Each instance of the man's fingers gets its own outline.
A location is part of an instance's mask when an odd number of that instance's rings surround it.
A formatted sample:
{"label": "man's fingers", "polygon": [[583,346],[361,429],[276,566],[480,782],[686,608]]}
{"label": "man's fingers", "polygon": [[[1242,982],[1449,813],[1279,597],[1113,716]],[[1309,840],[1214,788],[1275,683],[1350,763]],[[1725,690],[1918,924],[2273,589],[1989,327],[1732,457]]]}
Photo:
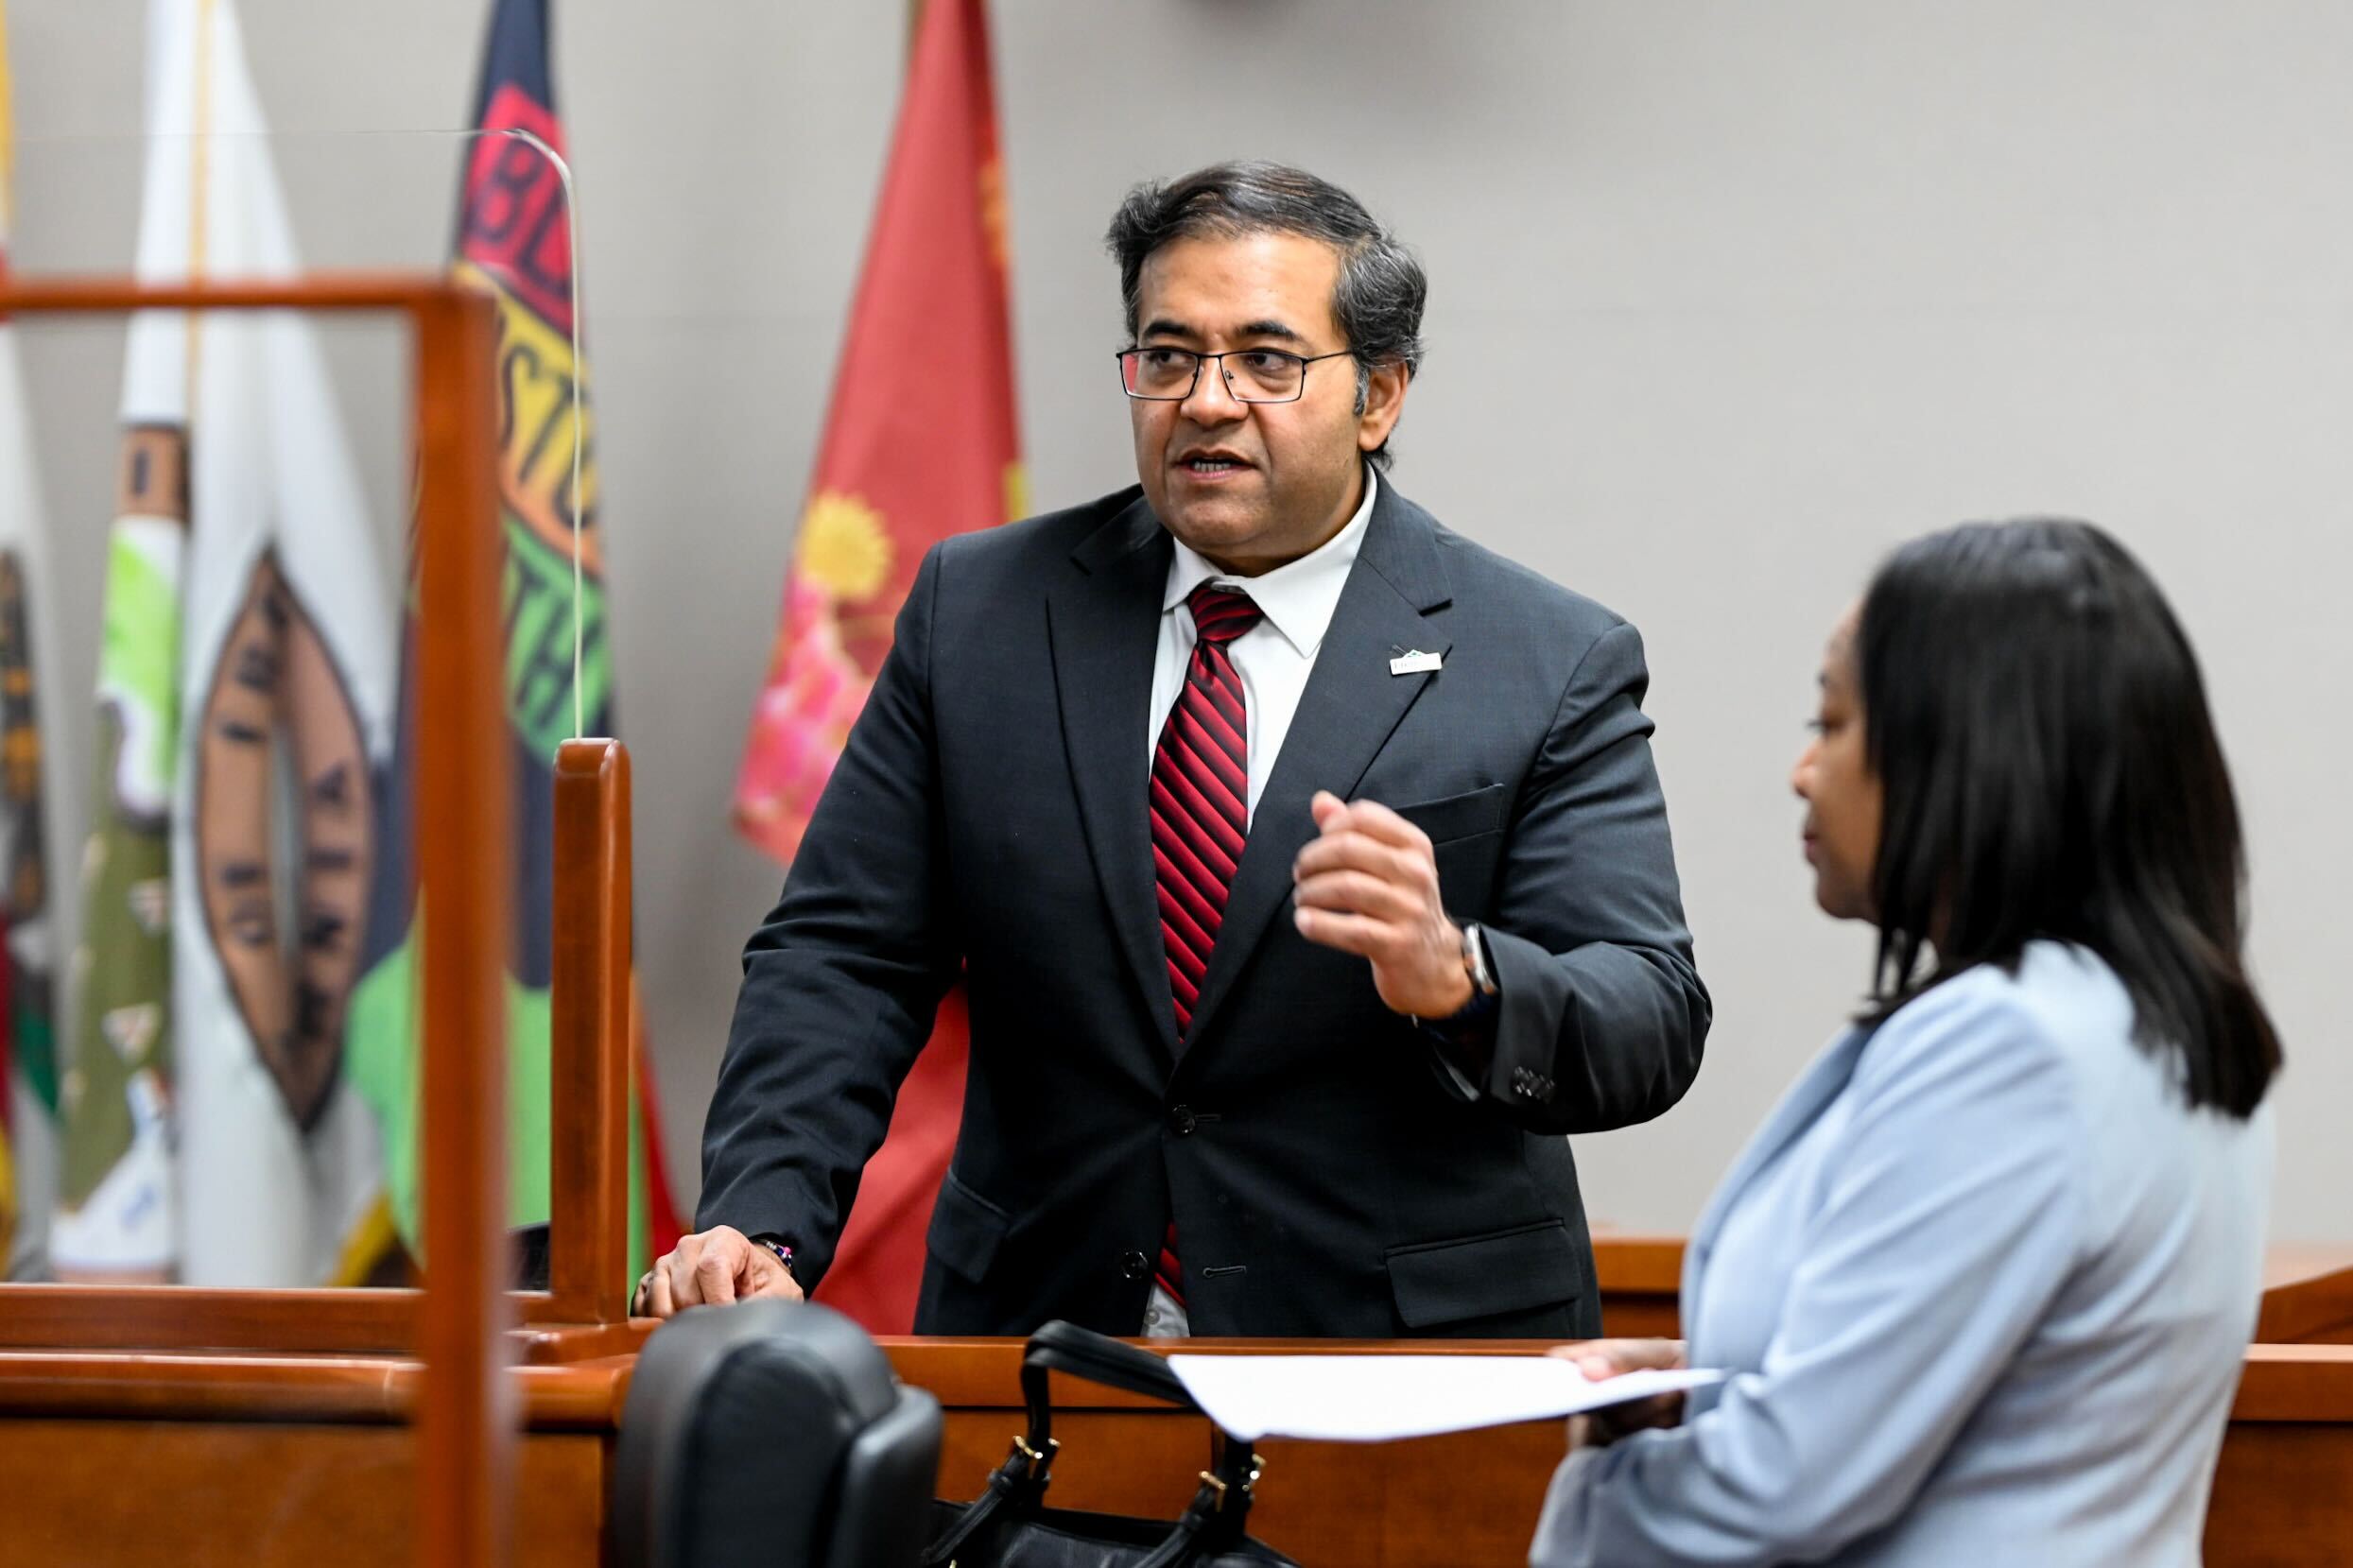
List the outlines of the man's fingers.
{"label": "man's fingers", "polygon": [[667,1269],[658,1264],[651,1275],[648,1316],[666,1319],[674,1316],[678,1308],[672,1289]]}
{"label": "man's fingers", "polygon": [[1294,924],[1303,937],[1319,944],[1370,958],[1392,951],[1396,939],[1393,923],[1364,916],[1302,906],[1294,911]]}
{"label": "man's fingers", "polygon": [[1326,837],[1340,831],[1360,832],[1381,842],[1404,849],[1428,849],[1429,841],[1425,832],[1386,805],[1376,801],[1360,800],[1344,803],[1338,810],[1316,815],[1318,827]]}
{"label": "man's fingers", "polygon": [[1435,885],[1435,866],[1427,852],[1393,845],[1353,830],[1308,841],[1294,859],[1294,881],[1325,871],[1347,870],[1360,870],[1406,886],[1426,888]]}
{"label": "man's fingers", "polygon": [[1317,873],[1299,882],[1294,890],[1295,900],[1301,906],[1360,914],[1408,926],[1419,921],[1427,909],[1415,893],[1364,871],[1341,870]]}
{"label": "man's fingers", "polygon": [[737,1299],[735,1284],[739,1269],[748,1262],[735,1249],[723,1245],[711,1245],[703,1249],[694,1267],[693,1277],[701,1301],[709,1304],[731,1304]]}
{"label": "man's fingers", "polygon": [[804,1300],[804,1293],[788,1270],[772,1256],[756,1248],[751,1255],[751,1270],[743,1299],[776,1298],[791,1301]]}

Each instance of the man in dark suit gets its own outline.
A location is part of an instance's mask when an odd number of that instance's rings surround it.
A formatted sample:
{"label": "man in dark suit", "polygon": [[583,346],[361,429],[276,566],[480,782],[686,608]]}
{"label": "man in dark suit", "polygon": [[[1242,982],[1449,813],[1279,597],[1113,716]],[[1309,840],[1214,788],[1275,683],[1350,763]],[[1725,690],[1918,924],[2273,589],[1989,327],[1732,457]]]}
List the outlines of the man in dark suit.
{"label": "man in dark suit", "polygon": [[1664,804],[1649,750],[1640,638],[1627,622],[1450,532],[1377,476],[1415,365],[1425,284],[1418,264],[1345,193],[1296,169],[1238,164],[1133,191],[1113,224],[1133,347],[1120,354],[1142,484],[1086,506],[943,543],[923,562],[884,664],[772,912],[747,947],[745,980],[706,1129],[701,1228],[645,1278],[641,1311],[814,1288],[943,992],[961,974],[969,991],[972,1062],[957,1156],[934,1213],[917,1327],[926,1333],[1023,1334],[1056,1317],[1116,1334],[1588,1336],[1600,1329],[1589,1241],[1566,1133],[1618,1128],[1665,1111],[1694,1077],[1710,1015],[1681,911]]}

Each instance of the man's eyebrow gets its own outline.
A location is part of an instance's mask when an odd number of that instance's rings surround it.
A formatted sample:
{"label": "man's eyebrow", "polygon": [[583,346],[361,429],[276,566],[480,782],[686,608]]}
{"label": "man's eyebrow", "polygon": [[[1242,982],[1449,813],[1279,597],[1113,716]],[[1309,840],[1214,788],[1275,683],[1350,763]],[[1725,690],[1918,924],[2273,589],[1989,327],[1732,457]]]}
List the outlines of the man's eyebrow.
{"label": "man's eyebrow", "polygon": [[[1285,323],[1272,319],[1261,319],[1242,324],[1232,335],[1237,339],[1272,339],[1304,345],[1308,339]],[[1196,339],[1201,336],[1195,328],[1184,322],[1163,318],[1151,320],[1140,329],[1137,338],[1168,337]]]}

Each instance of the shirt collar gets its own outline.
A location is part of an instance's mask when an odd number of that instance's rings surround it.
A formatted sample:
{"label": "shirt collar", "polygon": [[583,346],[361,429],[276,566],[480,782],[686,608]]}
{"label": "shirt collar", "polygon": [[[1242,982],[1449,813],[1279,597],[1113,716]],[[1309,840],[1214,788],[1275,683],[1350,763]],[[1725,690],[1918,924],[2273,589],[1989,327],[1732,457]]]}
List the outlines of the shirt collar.
{"label": "shirt collar", "polygon": [[1163,613],[1172,612],[1204,580],[1245,591],[1272,626],[1303,658],[1313,658],[1325,633],[1360,547],[1375,500],[1378,482],[1371,465],[1366,464],[1363,499],[1348,523],[1333,537],[1309,554],[1259,576],[1242,578],[1220,569],[1172,536],[1174,549],[1164,594]]}

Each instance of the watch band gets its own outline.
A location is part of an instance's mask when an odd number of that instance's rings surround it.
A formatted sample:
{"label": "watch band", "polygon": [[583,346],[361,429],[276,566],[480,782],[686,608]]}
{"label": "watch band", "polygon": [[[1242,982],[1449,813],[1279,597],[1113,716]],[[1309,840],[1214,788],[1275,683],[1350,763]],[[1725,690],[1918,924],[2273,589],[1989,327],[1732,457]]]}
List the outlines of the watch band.
{"label": "watch band", "polygon": [[774,1255],[783,1266],[788,1275],[792,1274],[795,1254],[793,1248],[771,1233],[763,1233],[747,1238],[756,1245],[762,1247]]}

